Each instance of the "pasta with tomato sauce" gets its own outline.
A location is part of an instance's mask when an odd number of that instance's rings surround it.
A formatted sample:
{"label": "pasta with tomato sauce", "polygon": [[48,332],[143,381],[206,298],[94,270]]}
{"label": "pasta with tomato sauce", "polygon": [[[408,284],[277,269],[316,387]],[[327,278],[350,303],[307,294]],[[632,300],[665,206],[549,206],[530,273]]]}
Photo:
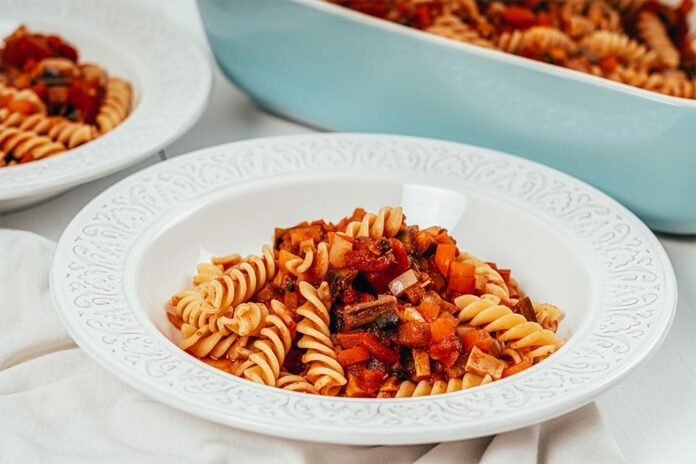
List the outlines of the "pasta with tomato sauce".
{"label": "pasta with tomato sauce", "polygon": [[[556,333],[562,313],[554,304],[530,301],[508,270],[461,250],[447,230],[436,226],[425,228],[407,224],[402,208],[384,207],[374,215],[359,208],[336,224],[318,220],[275,230],[273,245],[264,245],[261,256],[229,255],[198,264],[191,288],[180,291],[170,299],[168,318],[180,332],[179,347],[210,365],[253,382],[298,392],[334,396],[390,398],[432,395],[459,391],[496,381],[524,370],[554,354],[565,343]],[[218,296],[221,279],[242,276],[229,283],[226,299]]]}
{"label": "pasta with tomato sauce", "polygon": [[132,91],[129,81],[110,76],[98,65],[81,63],[76,49],[59,36],[31,33],[23,25],[0,43],[0,137],[3,141],[0,147],[0,167],[11,166],[50,157],[89,142],[111,130],[123,121],[131,111]]}
{"label": "pasta with tomato sauce", "polygon": [[326,0],[332,3],[379,18],[461,42],[502,51],[584,72],[648,90],[678,97],[696,99],[696,38],[690,35],[686,16],[693,9],[694,0],[682,0],[675,8],[653,0],[566,0],[562,1],[518,0],[495,1],[483,0]]}

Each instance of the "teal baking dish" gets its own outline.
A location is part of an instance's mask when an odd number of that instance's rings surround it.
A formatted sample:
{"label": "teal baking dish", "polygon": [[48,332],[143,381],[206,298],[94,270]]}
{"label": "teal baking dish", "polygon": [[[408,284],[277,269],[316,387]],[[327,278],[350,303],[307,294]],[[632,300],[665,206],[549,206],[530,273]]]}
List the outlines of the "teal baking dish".
{"label": "teal baking dish", "polygon": [[681,234],[696,234],[696,100],[670,97],[528,59],[453,41],[351,11],[319,0],[200,0],[198,4],[211,48],[224,74],[262,107],[288,117],[332,130],[394,133],[426,136],[470,143],[522,156],[560,169],[594,185],[624,203],[655,230]]}

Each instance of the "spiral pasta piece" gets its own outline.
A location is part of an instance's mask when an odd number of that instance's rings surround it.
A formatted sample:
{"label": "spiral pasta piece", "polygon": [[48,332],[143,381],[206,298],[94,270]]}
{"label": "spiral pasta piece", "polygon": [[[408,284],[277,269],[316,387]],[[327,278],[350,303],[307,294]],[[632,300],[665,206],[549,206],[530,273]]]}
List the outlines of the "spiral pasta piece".
{"label": "spiral pasta piece", "polygon": [[669,70],[661,73],[652,73],[648,78],[642,87],[646,89],[662,93],[667,95],[684,98],[696,98],[696,78],[689,79],[682,71]]}
{"label": "spiral pasta piece", "polygon": [[46,135],[54,141],[61,143],[68,148],[72,148],[93,140],[97,135],[93,127],[87,124],[78,123],[72,122],[62,117],[48,117],[43,114],[38,113],[27,115],[20,112],[10,112],[6,107],[0,110],[0,122],[6,126],[15,127],[24,131],[30,131],[40,135]]}
{"label": "spiral pasta piece", "polygon": [[179,318],[185,323],[197,328],[204,326],[208,324],[208,320],[214,312],[213,308],[209,305],[199,290],[195,289],[190,289],[179,292],[170,298],[170,303]]}
{"label": "spiral pasta piece", "polygon": [[302,357],[302,361],[308,366],[306,377],[321,394],[333,396],[338,394],[342,386],[347,383],[342,366],[338,363],[329,328],[330,317],[327,307],[320,299],[316,288],[306,282],[299,282],[299,290],[301,294],[307,301],[297,309],[297,314],[304,318],[297,324],[297,332],[303,335],[296,345],[306,351]]}
{"label": "spiral pasta piece", "polygon": [[475,286],[477,291],[482,294],[491,294],[495,295],[504,301],[510,301],[510,296],[509,289],[502,276],[492,267],[487,263],[468,253],[463,252],[457,258],[457,260],[475,266],[475,272],[476,282]]}
{"label": "spiral pasta piece", "polygon": [[345,231],[346,235],[353,237],[368,237],[378,240],[384,237],[389,238],[393,237],[399,232],[404,218],[402,208],[383,207],[379,211],[377,215],[370,213],[365,214],[361,221],[354,221],[348,224]]}
{"label": "spiral pasta piece", "polygon": [[554,28],[543,26],[535,26],[523,31],[518,30],[502,32],[496,42],[496,46],[503,51],[510,53],[519,54],[526,51],[533,51],[537,53],[549,52],[552,49],[561,49],[571,51],[575,49],[575,44],[570,37],[563,32]]}
{"label": "spiral pasta piece", "polygon": [[204,293],[207,301],[216,309],[223,309],[236,306],[243,302],[248,301],[265,283],[273,278],[276,271],[275,256],[272,247],[265,245],[262,250],[262,256],[251,256],[229,269],[222,275],[204,285]]}
{"label": "spiral pasta piece", "polygon": [[244,336],[256,333],[263,323],[268,313],[267,307],[261,303],[243,303],[226,311],[221,311],[212,307],[197,288],[180,292],[172,297],[171,304],[174,308],[177,315],[182,321],[195,329],[207,326],[211,333],[222,331],[226,333],[231,332]]}
{"label": "spiral pasta piece", "polygon": [[46,107],[38,95],[32,89],[18,89],[6,85],[0,81],[0,108],[6,108],[10,109],[14,108],[21,109],[20,113],[29,114],[39,113],[46,114]]}
{"label": "spiral pasta piece", "polygon": [[235,253],[234,254],[224,255],[226,256],[215,257],[211,258],[211,263],[214,265],[221,266],[223,270],[227,269],[242,262],[242,258],[239,254]]}
{"label": "spiral pasta piece", "polygon": [[265,327],[261,329],[259,338],[253,342],[253,348],[258,350],[249,356],[250,365],[243,372],[244,377],[255,382],[271,386],[275,386],[280,374],[281,367],[292,344],[292,336],[287,325],[292,322],[292,315],[283,304],[276,300],[272,300],[271,305],[274,312],[265,317]]}
{"label": "spiral pasta piece", "polygon": [[461,378],[454,378],[447,381],[437,380],[431,384],[428,380],[422,380],[416,384],[408,380],[401,383],[394,396],[395,398],[428,396],[459,391],[492,382],[491,376],[487,375],[483,377],[471,373],[467,373]]}
{"label": "spiral pasta piece", "polygon": [[461,321],[491,333],[502,332],[495,337],[501,342],[510,342],[508,346],[513,349],[529,348],[533,350],[527,355],[532,359],[552,353],[564,343],[552,330],[545,329],[538,323],[529,321],[521,314],[513,313],[511,309],[500,304],[499,298],[494,295],[486,295],[479,297],[472,295],[463,295],[455,299],[455,304],[460,310],[458,317]]}
{"label": "spiral pasta piece", "polygon": [[638,34],[648,46],[656,54],[658,59],[662,65],[670,69],[674,69],[678,67],[681,61],[681,57],[679,52],[674,45],[667,32],[666,28],[660,19],[654,13],[647,11],[642,11],[639,16],[637,23]]}
{"label": "spiral pasta piece", "polygon": [[537,322],[546,329],[556,332],[558,324],[562,317],[562,313],[558,307],[547,303],[534,303],[533,306]]}
{"label": "spiral pasta piece", "polygon": [[62,120],[56,122],[53,126],[47,133],[48,137],[57,142],[63,143],[65,145],[69,148],[74,148],[95,139],[97,134],[93,126],[87,124],[72,122],[61,118]]}
{"label": "spiral pasta piece", "polygon": [[14,127],[10,127],[0,124],[0,158],[4,158],[8,153],[14,158],[22,162],[40,159],[60,153],[67,149],[62,143],[56,142],[45,136],[40,136],[31,131],[25,131]]}
{"label": "spiral pasta piece", "polygon": [[462,21],[456,15],[442,15],[436,18],[435,22],[425,31],[447,38],[488,48],[494,48],[494,45],[488,40],[480,36],[478,32]]}
{"label": "spiral pasta piece", "polygon": [[247,347],[250,337],[259,335],[259,329],[268,317],[268,310],[264,304],[246,303],[235,308],[233,316],[202,312],[197,320],[182,325],[181,331],[183,338],[179,343],[179,347],[200,358],[208,356],[218,359],[223,357],[233,360],[241,358],[248,358],[251,352]]}
{"label": "spiral pasta piece", "polygon": [[302,393],[315,394],[319,394],[319,392],[315,389],[313,384],[309,382],[306,378],[300,375],[296,375],[285,372],[282,371],[276,383],[276,386],[283,389]]}
{"label": "spiral pasta piece", "polygon": [[106,92],[102,104],[96,117],[96,122],[100,132],[103,134],[111,130],[121,123],[126,118],[130,111],[131,106],[132,92],[130,83],[120,78],[109,78],[106,88]]}
{"label": "spiral pasta piece", "polygon": [[208,283],[217,278],[221,277],[223,273],[223,269],[221,265],[217,265],[212,263],[199,263],[196,268],[197,272],[193,279],[194,285],[198,285]]}
{"label": "spiral pasta piece", "polygon": [[231,331],[221,330],[213,332],[208,325],[202,327],[197,329],[187,324],[182,326],[182,334],[184,338],[179,342],[178,346],[182,349],[199,358],[204,358],[209,356],[216,359],[226,359],[235,360],[248,357],[250,352],[246,347],[249,341],[250,336],[242,336]]}
{"label": "spiral pasta piece", "polygon": [[329,268],[329,255],[328,244],[325,242],[321,242],[315,247],[312,241],[308,239],[308,243],[300,246],[304,254],[304,258],[297,256],[286,261],[285,266],[288,272],[298,277],[298,280],[324,280]]}
{"label": "spiral pasta piece", "polygon": [[590,2],[587,8],[586,14],[588,18],[594,25],[597,30],[616,31],[621,30],[621,17],[618,11],[611,6],[603,2],[593,1],[595,2]]}
{"label": "spiral pasta piece", "polygon": [[656,58],[655,53],[636,41],[622,33],[602,30],[598,30],[584,38],[581,42],[581,45],[586,48],[593,54],[596,59],[602,59],[606,57],[613,56],[620,59],[627,64],[633,64],[648,67],[653,64]]}

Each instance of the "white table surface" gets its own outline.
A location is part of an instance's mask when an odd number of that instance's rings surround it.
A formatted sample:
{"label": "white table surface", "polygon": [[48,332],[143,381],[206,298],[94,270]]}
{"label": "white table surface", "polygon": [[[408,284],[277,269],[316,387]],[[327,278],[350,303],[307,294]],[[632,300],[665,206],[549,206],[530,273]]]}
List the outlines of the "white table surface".
{"label": "white table surface", "polygon": [[[658,352],[636,372],[618,386],[598,398],[599,407],[614,437],[630,463],[679,462],[696,462],[696,238],[657,235],[672,261],[678,279],[679,293],[678,311],[669,336]],[[285,134],[314,132],[313,129],[269,115],[256,108],[240,91],[234,88],[217,69],[211,102],[200,120],[188,133],[166,148],[164,156],[154,155],[144,162],[120,173],[86,184],[45,203],[16,213],[0,215],[0,227],[29,230],[54,240],[58,239],[63,229],[77,212],[96,195],[127,175],[160,161],[202,147],[244,139]],[[198,41],[206,42],[194,0],[139,0],[162,11],[168,18],[193,34]]]}

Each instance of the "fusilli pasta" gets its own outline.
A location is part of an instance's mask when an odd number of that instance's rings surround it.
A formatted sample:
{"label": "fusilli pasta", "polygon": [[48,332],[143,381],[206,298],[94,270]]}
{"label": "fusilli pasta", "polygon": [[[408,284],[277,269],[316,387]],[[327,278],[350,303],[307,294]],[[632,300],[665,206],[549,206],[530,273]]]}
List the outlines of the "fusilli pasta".
{"label": "fusilli pasta", "polygon": [[302,358],[303,362],[309,366],[306,376],[313,384],[315,389],[322,394],[333,396],[337,395],[341,387],[346,383],[343,368],[337,360],[337,356],[334,350],[329,327],[330,318],[328,310],[324,302],[320,299],[316,288],[305,282],[300,282],[299,289],[302,296],[306,299],[306,303],[297,309],[297,315],[304,317],[297,326],[297,332],[303,335],[297,343],[298,347],[307,350]]}
{"label": "fusilli pasta", "polygon": [[391,398],[444,394],[478,386],[518,373],[550,356],[564,344],[555,333],[563,313],[555,306],[545,303],[532,304],[508,270],[459,250],[446,229],[435,226],[424,229],[406,223],[402,208],[383,207],[376,215],[359,209],[335,224],[321,220],[275,229],[274,246],[264,246],[262,256],[242,258],[236,254],[213,258],[197,266],[192,288],[174,294],[168,318],[181,334],[177,346],[214,367],[250,381],[295,392],[335,396]]}
{"label": "fusilli pasta", "polygon": [[101,133],[105,133],[111,130],[121,123],[126,117],[130,111],[130,106],[132,98],[132,93],[130,84],[125,80],[117,78],[110,78],[107,84],[105,97],[96,118],[96,123]]}

